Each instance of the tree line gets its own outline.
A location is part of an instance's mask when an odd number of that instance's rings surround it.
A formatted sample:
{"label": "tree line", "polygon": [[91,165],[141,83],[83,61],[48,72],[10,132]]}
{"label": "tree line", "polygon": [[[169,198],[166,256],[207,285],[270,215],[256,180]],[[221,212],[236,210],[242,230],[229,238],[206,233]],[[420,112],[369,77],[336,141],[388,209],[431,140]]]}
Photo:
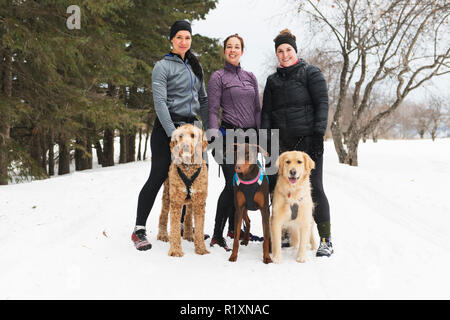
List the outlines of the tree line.
{"label": "tree line", "polygon": [[[89,0],[79,1],[80,15],[80,29],[68,29],[71,13],[66,12],[72,1],[58,1],[0,0],[0,184],[6,184],[13,179],[44,178],[54,175],[56,166],[58,175],[69,173],[71,160],[75,160],[75,171],[92,168],[92,155],[95,148],[99,164],[105,167],[114,165],[114,138],[117,133],[120,137],[120,163],[143,159],[147,151],[139,148],[136,156],[136,136],[147,139],[155,116],[151,87],[152,66],[170,50],[169,34],[170,26],[174,21],[184,19],[189,21],[203,19],[210,10],[215,8],[218,0],[125,0],[109,1]],[[206,82],[212,73],[223,66],[222,47],[218,40],[194,34],[192,49],[203,65]]]}

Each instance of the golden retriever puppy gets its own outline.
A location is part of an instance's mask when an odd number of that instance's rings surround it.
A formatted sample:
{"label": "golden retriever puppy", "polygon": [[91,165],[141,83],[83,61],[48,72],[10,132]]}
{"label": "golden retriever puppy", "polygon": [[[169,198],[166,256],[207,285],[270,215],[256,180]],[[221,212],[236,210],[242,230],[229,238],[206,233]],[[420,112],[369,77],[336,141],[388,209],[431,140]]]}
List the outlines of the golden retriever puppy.
{"label": "golden retriever puppy", "polygon": [[290,242],[292,247],[299,245],[296,261],[300,262],[306,262],[306,258],[307,242],[310,241],[313,251],[317,246],[312,230],[314,224],[313,215],[313,203],[311,193],[311,187],[309,178],[311,170],[315,168],[315,163],[306,153],[298,151],[289,151],[281,154],[277,160],[276,164],[278,167],[278,180],[274,191],[271,224],[272,260],[277,263],[281,263],[281,244],[282,230],[286,228],[290,235]]}
{"label": "golden retriever puppy", "polygon": [[[201,255],[209,253],[206,249],[204,241],[204,218],[207,193],[208,175],[206,163],[202,157],[202,153],[206,150],[208,143],[202,130],[190,124],[186,124],[177,128],[172,135],[170,145],[172,156],[172,162],[169,168],[168,178],[164,186],[163,203],[161,213],[159,220],[159,229],[157,239],[170,242],[170,249],[168,254],[171,256],[182,257],[184,254],[182,250],[181,241],[180,219],[183,205],[187,207],[184,224],[183,238],[194,242],[196,253]],[[167,233],[168,214],[170,217],[170,236]],[[192,237],[192,218],[196,229]]]}

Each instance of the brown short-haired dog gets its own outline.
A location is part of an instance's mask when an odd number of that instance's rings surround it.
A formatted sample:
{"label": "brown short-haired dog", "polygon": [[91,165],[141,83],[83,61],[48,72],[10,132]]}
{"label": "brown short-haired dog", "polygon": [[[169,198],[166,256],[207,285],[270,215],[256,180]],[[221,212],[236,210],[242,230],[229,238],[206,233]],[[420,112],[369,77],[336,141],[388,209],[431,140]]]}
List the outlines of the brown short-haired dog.
{"label": "brown short-haired dog", "polygon": [[[170,246],[169,255],[180,257],[184,255],[182,251],[180,226],[181,210],[184,204],[187,208],[184,223],[184,227],[183,238],[191,241],[194,240],[195,248],[195,252],[202,255],[210,252],[206,250],[204,242],[204,218],[207,193],[208,175],[206,163],[202,158],[202,153],[206,150],[208,143],[202,130],[190,124],[178,127],[173,133],[170,144],[172,156],[172,162],[169,168],[168,178],[164,186],[163,203],[161,213],[159,220],[159,230],[157,240],[170,241]],[[167,233],[168,212],[170,211],[170,237]],[[192,215],[195,223],[195,232],[192,236]]]}
{"label": "brown short-haired dog", "polygon": [[237,260],[242,220],[244,219],[246,225],[244,239],[240,244],[247,245],[249,241],[250,229],[250,220],[248,216],[247,210],[260,210],[262,218],[264,238],[263,247],[263,263],[272,263],[269,253],[270,249],[270,228],[269,221],[270,217],[269,204],[269,189],[268,180],[263,169],[257,162],[257,158],[258,150],[265,154],[267,153],[259,146],[246,143],[242,145],[237,145],[237,150],[235,158],[235,167],[236,173],[233,181],[234,187],[235,217],[235,230],[232,254],[228,260],[233,262]]}
{"label": "brown short-haired dog", "polygon": [[306,252],[307,242],[310,241],[313,251],[317,248],[312,230],[314,224],[313,215],[313,203],[311,195],[311,187],[309,178],[311,170],[315,168],[315,163],[306,153],[298,151],[289,151],[281,154],[276,163],[279,169],[277,183],[274,192],[271,222],[272,257],[274,262],[281,263],[281,243],[282,229],[286,228],[290,234],[291,246],[294,247],[298,245],[299,237],[300,232],[300,240],[297,258],[297,262],[306,262]]}

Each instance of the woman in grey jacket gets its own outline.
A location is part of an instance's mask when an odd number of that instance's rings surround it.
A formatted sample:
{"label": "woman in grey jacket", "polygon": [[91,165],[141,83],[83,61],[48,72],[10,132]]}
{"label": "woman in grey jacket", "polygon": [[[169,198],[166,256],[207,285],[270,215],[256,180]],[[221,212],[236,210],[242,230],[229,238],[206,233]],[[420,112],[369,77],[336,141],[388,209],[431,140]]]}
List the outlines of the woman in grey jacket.
{"label": "woman in grey jacket", "polygon": [[192,36],[191,25],[186,21],[182,20],[174,22],[170,31],[170,40],[173,47],[172,51],[155,64],[152,74],[152,86],[154,105],[157,116],[154,125],[150,141],[152,157],[152,163],[150,175],[140,192],[138,200],[136,224],[132,237],[132,241],[138,250],[150,250],[151,245],[146,236],[146,222],[160,188],[168,176],[168,170],[171,162],[170,145],[171,135],[177,126],[187,123],[192,123],[196,120],[196,116],[200,113],[204,128],[207,129],[208,109],[208,101],[203,79],[203,72],[198,60],[190,51]]}

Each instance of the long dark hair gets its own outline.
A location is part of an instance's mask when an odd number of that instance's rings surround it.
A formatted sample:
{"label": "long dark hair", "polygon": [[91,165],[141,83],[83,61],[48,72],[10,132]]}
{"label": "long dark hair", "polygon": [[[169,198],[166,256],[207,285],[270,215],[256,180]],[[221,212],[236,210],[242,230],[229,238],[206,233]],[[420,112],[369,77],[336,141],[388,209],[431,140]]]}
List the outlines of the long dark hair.
{"label": "long dark hair", "polygon": [[195,75],[199,78],[200,82],[203,81],[203,70],[198,59],[197,58],[191,51],[190,48],[185,54],[185,56],[188,60],[188,62],[190,65]]}

